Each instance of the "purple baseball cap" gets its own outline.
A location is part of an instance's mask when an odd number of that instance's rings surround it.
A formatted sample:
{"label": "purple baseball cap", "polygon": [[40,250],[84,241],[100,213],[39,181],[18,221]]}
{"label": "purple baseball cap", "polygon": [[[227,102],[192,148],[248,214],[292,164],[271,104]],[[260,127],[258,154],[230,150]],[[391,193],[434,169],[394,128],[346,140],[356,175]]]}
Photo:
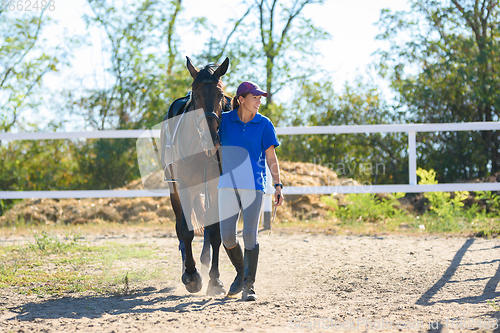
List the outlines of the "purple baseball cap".
{"label": "purple baseball cap", "polygon": [[259,86],[253,82],[249,81],[245,81],[240,84],[237,90],[237,96],[238,96],[245,93],[249,93],[256,96],[262,96],[267,97],[268,93],[262,90],[261,90]]}

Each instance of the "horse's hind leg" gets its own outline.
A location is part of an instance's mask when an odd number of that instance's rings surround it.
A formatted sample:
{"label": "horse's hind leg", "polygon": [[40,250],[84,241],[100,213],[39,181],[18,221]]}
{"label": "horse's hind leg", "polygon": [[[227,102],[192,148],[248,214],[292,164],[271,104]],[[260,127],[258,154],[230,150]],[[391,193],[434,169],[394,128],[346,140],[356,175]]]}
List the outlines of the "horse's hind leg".
{"label": "horse's hind leg", "polygon": [[211,248],[209,232],[210,230],[206,227],[203,232],[203,244],[200,256],[201,268],[201,272],[204,279],[208,274],[210,268],[211,258]]}
{"label": "horse's hind leg", "polygon": [[[216,188],[209,189],[210,199],[208,207],[205,213],[205,230],[208,234],[209,245],[212,249],[212,264],[209,273],[210,280],[209,281],[207,291],[207,295],[214,295],[225,294],[225,290],[222,283],[219,278],[220,277],[219,270],[219,254],[221,243],[221,239],[219,221],[218,198],[218,193]],[[205,243],[207,240],[205,237]]]}
{"label": "horse's hind leg", "polygon": [[[209,234],[206,228],[203,232],[203,239],[204,237],[203,245],[200,257],[200,261],[202,265],[202,272],[205,268],[207,272],[210,264],[211,259],[210,252],[210,245]],[[199,224],[205,226],[205,208],[199,193],[195,198],[193,205],[194,210]]]}
{"label": "horse's hind leg", "polygon": [[219,222],[206,228],[208,231],[210,240],[210,244],[212,248],[212,264],[209,273],[210,278],[207,290],[207,295],[216,295],[225,294],[226,292],[222,283],[219,278],[220,277],[219,268],[219,257],[221,241]]}

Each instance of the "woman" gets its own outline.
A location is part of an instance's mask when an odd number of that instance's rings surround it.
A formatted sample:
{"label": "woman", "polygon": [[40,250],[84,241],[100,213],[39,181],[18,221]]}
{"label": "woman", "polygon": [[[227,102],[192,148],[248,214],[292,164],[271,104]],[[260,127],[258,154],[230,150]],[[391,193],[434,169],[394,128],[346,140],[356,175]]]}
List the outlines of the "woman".
{"label": "woman", "polygon": [[[268,118],[258,113],[262,96],[267,97],[267,93],[260,89],[258,85],[249,81],[241,83],[233,100],[233,110],[222,114],[220,133],[222,152],[222,167],[223,173],[219,180],[219,201],[220,227],[223,244],[230,259],[236,270],[237,274],[227,295],[231,297],[242,291],[242,300],[257,300],[254,286],[259,254],[259,245],[257,240],[259,220],[263,198],[266,187],[266,173],[265,162],[269,166],[275,190],[274,196],[276,206],[282,205],[284,199],[282,192],[283,185],[281,185],[278,160],[276,156],[275,149],[279,144],[273,124]],[[245,250],[244,255],[237,238],[237,223],[241,211],[243,215],[243,237]]]}

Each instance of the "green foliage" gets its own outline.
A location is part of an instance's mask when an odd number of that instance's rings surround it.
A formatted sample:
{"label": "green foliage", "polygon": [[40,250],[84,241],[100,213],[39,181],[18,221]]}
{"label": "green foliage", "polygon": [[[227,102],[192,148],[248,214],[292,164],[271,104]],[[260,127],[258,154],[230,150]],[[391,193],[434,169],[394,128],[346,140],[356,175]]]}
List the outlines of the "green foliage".
{"label": "green foliage", "polygon": [[[403,133],[375,133],[369,134],[361,133],[359,134],[327,134],[286,136],[281,138],[282,144],[278,152],[280,159],[295,161],[305,161],[326,166],[337,173],[339,177],[353,178],[360,182],[368,182],[372,184],[404,183],[408,181],[407,160],[407,135]],[[336,93],[333,88],[333,83],[327,81],[309,82],[305,81],[301,88],[301,93],[295,97],[292,107],[294,113],[289,117],[288,124],[295,126],[303,126],[358,125],[388,123],[394,123],[397,119],[397,115],[383,100],[377,88],[359,81],[355,87],[346,86],[341,94]]]}
{"label": "green foliage", "polygon": [[496,304],[497,303],[493,300],[494,301],[490,301],[488,300],[487,302],[495,311],[500,312],[500,305]]}
{"label": "green foliage", "polygon": [[67,63],[68,51],[75,46],[75,41],[71,39],[65,40],[66,44],[55,47],[50,47],[43,43],[42,34],[46,27],[51,24],[50,18],[44,16],[44,12],[38,13],[7,11],[1,8],[0,13],[0,58],[0,132],[7,132],[13,129],[23,129],[22,112],[29,110],[35,113],[47,93],[43,88],[43,78],[49,73],[57,72],[61,66]]}
{"label": "green foliage", "polygon": [[500,215],[500,195],[494,193],[490,191],[476,191],[478,192],[475,192],[477,200],[485,200],[485,202],[487,206],[487,212],[488,210],[490,216],[496,216]]}
{"label": "green foliage", "polygon": [[206,56],[209,60],[218,61],[223,55],[231,57],[231,70],[227,77],[229,84],[235,87],[243,80],[251,80],[256,82],[269,94],[266,100],[266,106],[262,107],[261,112],[272,119],[275,124],[284,120],[284,110],[276,98],[286,90],[299,91],[298,82],[321,72],[315,65],[315,59],[320,55],[317,48],[318,42],[331,38],[329,34],[304,15],[306,10],[315,6],[319,9],[324,0],[297,0],[292,2],[276,0],[262,0],[249,5],[247,10],[241,17],[231,18],[231,31],[221,31],[210,25],[206,26],[211,30],[212,35],[206,44],[206,49],[202,51],[201,56]]}
{"label": "green foliage", "polygon": [[477,237],[498,237],[500,234],[500,224],[497,217],[497,219],[493,219],[481,220],[477,221],[475,220],[472,225],[473,234]]}
{"label": "green foliage", "polygon": [[2,215],[11,208],[18,203],[22,201],[23,200],[11,199],[0,199],[0,216]]}
{"label": "green foliage", "polygon": [[403,217],[406,213],[402,210],[398,208],[401,204],[398,200],[405,195],[402,193],[398,193],[390,194],[386,196],[382,196],[370,193],[365,193],[361,194],[346,194],[341,203],[339,199],[334,196],[324,196],[320,199],[334,209],[333,215],[338,218],[344,220],[354,220],[358,219],[362,221],[371,222],[377,222],[384,221],[387,219],[395,219]]}
{"label": "green foliage", "polygon": [[[105,37],[103,54],[109,57],[106,70],[107,84],[78,92],[72,87],[67,90],[68,104],[64,111],[83,120],[81,128],[106,129],[148,128],[160,122],[171,102],[189,91],[191,79],[185,67],[185,58],[179,55],[178,26],[184,24],[195,30],[209,30],[211,35],[201,53],[192,57],[199,67],[209,62],[216,62],[229,55],[232,66],[223,81],[234,89],[242,79],[256,81],[271,94],[260,110],[278,125],[313,126],[378,124],[421,122],[498,121],[500,114],[500,80],[498,76],[500,55],[498,7],[494,0],[485,0],[483,8],[475,8],[470,1],[461,5],[457,2],[410,0],[411,12],[382,12],[379,24],[382,32],[377,38],[388,42],[389,49],[380,51],[379,73],[391,80],[391,86],[397,94],[397,106],[389,105],[376,86],[366,83],[368,78],[360,79],[340,92],[334,91],[331,79],[322,78],[314,60],[319,55],[316,43],[331,37],[305,17],[305,10],[324,2],[310,0],[286,1],[264,0],[249,4],[242,16],[211,24],[204,18],[195,18],[191,24],[178,19],[183,10],[180,0],[110,2],[102,0],[88,0],[90,11],[84,17],[88,27],[99,27]],[[3,142],[0,146],[1,161],[0,188],[7,190],[104,189],[122,186],[139,176],[133,140],[59,140]],[[22,130],[62,130],[62,125],[44,128],[19,125],[20,112],[26,108],[36,109],[43,97],[41,86],[43,75],[59,70],[68,58],[68,47],[60,45],[52,49],[40,43],[40,34],[50,22],[47,17],[0,12],[0,31],[5,38],[0,41],[0,131],[7,131],[17,127]],[[278,153],[281,160],[306,161],[326,166],[341,176],[372,184],[407,183],[407,134],[352,134],[284,136]],[[441,170],[436,182],[483,177],[500,170],[499,140],[497,131],[422,133],[418,135],[418,163],[426,169]],[[464,193],[426,194],[431,204],[430,213],[447,220],[460,216],[467,221],[498,214],[500,210],[497,194],[480,194],[470,208],[464,209]],[[282,93],[293,97],[289,103],[279,103],[277,97]],[[11,205],[13,201],[0,201],[0,215]],[[375,205],[376,199],[368,196],[359,199],[367,205]],[[221,26],[229,26],[229,30],[220,31]]]}
{"label": "green foliage", "polygon": [[[177,50],[175,34],[175,17],[182,9],[179,1],[144,1],[117,7],[104,1],[89,0],[94,15],[83,16],[88,24],[101,26],[108,39],[111,66],[108,70],[114,79],[112,86],[101,89],[91,89],[77,94],[72,90],[66,92],[70,99],[65,112],[85,120],[82,128],[113,129],[148,128],[161,122],[171,102],[188,91],[191,79],[183,63],[177,61]],[[75,140],[13,141],[0,144],[0,158],[2,165],[0,176],[0,189],[9,190],[106,189],[120,187],[140,176],[136,164],[135,139],[110,140],[109,139],[81,141]],[[38,87],[44,74],[58,70],[56,66],[67,55],[61,46],[55,50],[43,49],[38,40],[41,32],[48,22],[43,16],[37,17],[0,12],[0,32],[4,31],[3,35],[17,35],[15,39],[9,38],[0,40],[0,131],[10,131],[16,123],[19,128],[37,131],[61,131],[62,125],[51,125],[44,129],[37,126],[29,127],[19,123],[20,110],[28,106],[34,108],[41,97]],[[2,203],[1,215],[12,204],[11,200]],[[169,49],[165,55],[162,44],[168,41]],[[74,44],[68,40],[68,47]]]}
{"label": "green foliage", "polygon": [[64,251],[67,251],[80,248],[79,240],[83,238],[79,235],[66,236],[66,241],[62,241],[56,236],[51,235],[44,231],[40,234],[37,233],[33,235],[35,242],[29,245],[29,249],[44,251],[42,252],[60,253]]}
{"label": "green foliage", "polygon": [[424,214],[419,220],[418,225],[423,226],[425,231],[431,233],[458,233],[469,232],[470,235],[472,230],[467,227],[471,224],[464,218],[460,216],[461,212],[457,211],[455,214],[455,218],[446,218],[439,216],[436,214]]}
{"label": "green foliage", "polygon": [[274,104],[273,96],[292,81],[297,78],[310,76],[315,70],[310,61],[319,53],[315,46],[318,41],[324,40],[330,37],[328,33],[303,16],[303,11],[305,7],[315,3],[323,3],[323,0],[315,1],[307,0],[295,1],[291,6],[282,2],[280,6],[276,6],[277,0],[267,0],[256,3],[260,35],[256,38],[260,46],[259,54],[264,64],[265,72],[265,86],[268,93],[267,104]]}
{"label": "green foliage", "polygon": [[[498,121],[500,114],[500,97],[497,92],[500,88],[500,38],[500,25],[498,1],[494,0],[483,1],[480,7],[477,2],[410,0],[411,10],[400,12],[383,11],[379,21],[381,32],[377,39],[389,42],[389,48],[378,52],[380,57],[379,70],[382,76],[389,78],[392,87],[396,93],[401,107],[407,109],[408,121],[423,123]],[[439,181],[446,182],[485,177],[500,170],[500,143],[498,131],[440,132],[419,133],[418,138],[419,165],[426,169],[441,170]]]}
{"label": "green foliage", "polygon": [[[0,159],[2,163],[2,171],[0,175],[0,188],[7,191],[73,190],[74,189],[87,190],[110,189],[124,186],[129,182],[140,177],[136,162],[135,139],[99,139],[97,140],[42,140],[12,141],[0,146]],[[0,216],[13,205],[14,201],[10,200],[0,201]]]}
{"label": "green foliage", "polygon": [[4,190],[26,190],[24,191],[34,190],[69,189],[77,188],[80,182],[80,176],[78,172],[77,164],[74,159],[73,152],[74,147],[71,141],[57,140],[44,140],[30,141],[12,141],[0,146],[0,159],[2,162],[2,171],[0,174],[0,187]]}
{"label": "green foliage", "polygon": [[[191,78],[185,66],[185,58],[178,58],[176,30],[178,16],[182,9],[180,1],[172,0],[151,1],[143,0],[138,2],[128,1],[117,3],[100,0],[87,0],[92,12],[83,16],[88,26],[99,27],[105,36],[104,47],[110,64],[106,71],[111,83],[103,87],[87,88],[75,94],[71,89],[65,93],[68,97],[66,111],[74,119],[80,119],[81,128],[98,130],[121,129],[144,129],[153,127],[162,121],[168,110],[169,105],[173,100],[186,94],[190,89]],[[54,186],[49,179],[45,184],[36,184],[37,189],[57,188],[72,189],[108,189],[120,187],[139,177],[139,172],[136,161],[135,139],[70,141],[66,157],[71,160],[71,165],[60,165],[65,171],[55,172],[56,177],[65,174],[71,181],[62,186]],[[19,188],[30,189],[18,183]]]}
{"label": "green foliage", "polygon": [[82,97],[72,102],[72,114],[83,117],[89,126],[96,129],[117,129],[148,128],[161,122],[170,104],[174,99],[185,95],[190,89],[191,78],[185,67],[185,58],[178,59],[175,21],[182,9],[179,1],[163,0],[159,1],[143,0],[139,2],[125,2],[118,5],[101,0],[87,0],[92,10],[92,15],[83,15],[88,25],[97,25],[106,35],[106,43],[109,48],[110,66],[107,71],[112,78],[113,85],[104,88],[87,90]]}
{"label": "green foliage", "polygon": [[498,221],[500,210],[500,196],[498,193],[494,193],[490,191],[477,191],[475,193],[477,201],[485,203],[485,207],[479,206],[476,202],[471,206],[467,212],[468,221],[471,221],[472,226],[477,236],[485,236],[487,237],[496,235],[500,235],[500,224]]}
{"label": "green foliage", "polygon": [[[449,192],[428,192],[424,193],[424,197],[428,199],[430,204],[430,211],[436,214],[444,220],[446,221],[450,221],[457,218],[457,215],[461,215],[461,209],[464,205],[463,201],[469,197],[469,191],[455,191],[453,198]],[[438,184],[436,177],[436,172],[433,170],[428,171],[418,167],[417,174],[420,178],[419,185],[433,185]]]}
{"label": "green foliage", "polygon": [[[414,216],[400,207],[399,199],[405,196],[401,193],[391,194],[386,196],[378,194],[353,194],[324,196],[320,199],[334,209],[332,215],[341,221],[341,225],[347,226],[363,231],[362,225],[368,222],[375,223],[383,222],[384,230],[398,230],[401,224],[416,231],[434,233],[456,233],[472,235],[483,237],[495,236],[500,234],[500,225],[498,214],[500,207],[500,195],[489,192],[476,192],[475,201],[469,207],[465,207],[465,199],[471,200],[471,195],[466,191],[457,191],[452,194],[445,192],[425,192],[424,197],[428,200],[429,209],[424,215]],[[426,170],[419,168],[416,173],[420,178],[419,185],[433,185],[438,184],[435,170]]]}
{"label": "green foliage", "polygon": [[[131,283],[156,278],[163,273],[157,268],[134,269],[130,268],[129,262],[136,259],[147,260],[157,258],[157,249],[146,244],[121,244],[113,243],[100,246],[93,246],[83,241],[83,237],[77,234],[68,234],[62,238],[44,231],[34,235],[34,241],[22,246],[7,246],[0,248],[0,255],[2,259],[0,266],[0,289],[9,287],[20,293],[30,295],[34,294],[43,297],[47,295],[57,295],[75,292],[93,292],[104,293],[130,291]],[[125,274],[127,279],[125,287],[122,286],[122,278]]]}
{"label": "green foliage", "polygon": [[[469,208],[465,207],[464,201],[472,195],[467,191],[455,191],[453,196],[447,192],[428,192],[423,195],[429,200],[429,212],[425,214],[424,218],[422,222],[426,229],[431,232],[445,232],[467,230],[479,236],[488,236],[500,233],[500,226],[498,222],[498,210],[500,207],[500,196],[489,192],[476,192],[475,200],[478,201],[484,200],[487,204],[486,208],[482,207],[475,201]],[[426,170],[419,168],[416,173],[420,178],[419,184],[426,185],[431,185],[438,184],[436,172],[433,170]]]}
{"label": "green foliage", "polygon": [[73,155],[76,160],[80,183],[75,185],[82,189],[111,189],[124,186],[130,181],[140,177],[139,169],[137,165],[136,149],[135,139],[100,139],[96,140],[88,140],[75,145]]}

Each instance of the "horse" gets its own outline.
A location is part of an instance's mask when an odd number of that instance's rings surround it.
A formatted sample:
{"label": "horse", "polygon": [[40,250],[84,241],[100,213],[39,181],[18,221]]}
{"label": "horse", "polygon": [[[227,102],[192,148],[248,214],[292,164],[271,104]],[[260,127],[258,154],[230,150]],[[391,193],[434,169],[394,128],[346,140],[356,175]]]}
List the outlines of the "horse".
{"label": "horse", "polygon": [[191,91],[187,97],[178,99],[172,103],[162,125],[160,137],[162,147],[161,158],[165,179],[169,181],[170,199],[176,219],[176,233],[180,243],[183,247],[183,271],[181,279],[187,290],[192,293],[198,293],[203,287],[202,278],[196,267],[196,263],[193,257],[192,243],[194,236],[194,229],[201,226],[205,233],[204,242],[208,240],[212,249],[212,262],[209,272],[210,279],[208,284],[207,295],[225,294],[225,289],[219,278],[219,253],[221,242],[218,209],[218,179],[221,173],[221,157],[217,148],[220,146],[219,130],[221,115],[224,110],[230,110],[231,99],[225,95],[219,83],[220,79],[227,71],[229,64],[229,57],[220,66],[208,65],[199,70],[193,65],[190,58],[186,57],[188,70],[192,78]]}

